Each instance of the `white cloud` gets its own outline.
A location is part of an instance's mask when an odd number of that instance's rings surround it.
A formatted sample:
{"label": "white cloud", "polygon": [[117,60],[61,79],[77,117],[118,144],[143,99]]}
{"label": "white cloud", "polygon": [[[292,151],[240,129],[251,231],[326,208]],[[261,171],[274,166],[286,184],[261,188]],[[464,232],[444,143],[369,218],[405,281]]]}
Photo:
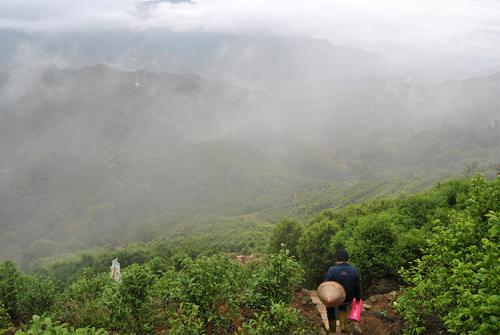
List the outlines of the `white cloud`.
{"label": "white cloud", "polygon": [[435,65],[453,57],[457,68],[476,62],[481,68],[500,67],[500,1],[488,0],[276,0],[198,0],[194,3],[172,3],[168,1],[134,0],[81,0],[3,0],[0,4],[0,28],[8,28],[35,31],[62,31],[112,29],[123,28],[139,30],[162,27],[178,31],[202,31],[239,33],[250,32],[262,32],[304,35],[327,39],[334,44],[369,49],[385,55],[395,64],[400,63],[432,61]]}

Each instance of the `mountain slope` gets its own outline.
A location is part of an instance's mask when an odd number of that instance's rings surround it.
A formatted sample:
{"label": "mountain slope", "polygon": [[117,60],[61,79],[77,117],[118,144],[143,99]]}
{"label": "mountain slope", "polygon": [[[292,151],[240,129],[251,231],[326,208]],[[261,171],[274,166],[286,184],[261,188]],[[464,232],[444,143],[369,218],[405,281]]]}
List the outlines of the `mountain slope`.
{"label": "mountain slope", "polygon": [[[134,234],[151,237],[189,222],[205,222],[194,218],[216,215],[230,217],[251,213],[271,222],[285,215],[306,218],[311,211],[342,204],[342,191],[352,202],[371,194],[387,195],[397,193],[406,187],[416,190],[440,178],[462,172],[465,165],[491,173],[500,159],[500,124],[497,117],[498,97],[494,88],[500,82],[497,77],[481,78],[461,83],[450,83],[434,89],[447,90],[454,98],[460,93],[466,104],[449,109],[445,117],[418,115],[401,106],[419,99],[422,107],[431,109],[440,104],[439,95],[429,87],[408,101],[406,91],[394,91],[395,83],[386,78],[374,78],[365,86],[347,80],[344,89],[327,94],[327,89],[311,103],[316,87],[299,95],[284,96],[282,91],[252,91],[190,75],[122,71],[100,65],[78,69],[61,69],[50,66],[19,67],[0,73],[0,226],[3,258],[17,257],[35,240],[56,241],[60,250],[76,249],[94,245],[123,243],[134,238]],[[463,87],[484,87],[482,99],[488,99],[477,116],[466,112],[477,100],[474,91],[468,96]],[[141,232],[142,222],[159,219],[164,221],[155,233]],[[419,122],[405,123],[413,115]],[[367,190],[357,195],[354,189]]]}

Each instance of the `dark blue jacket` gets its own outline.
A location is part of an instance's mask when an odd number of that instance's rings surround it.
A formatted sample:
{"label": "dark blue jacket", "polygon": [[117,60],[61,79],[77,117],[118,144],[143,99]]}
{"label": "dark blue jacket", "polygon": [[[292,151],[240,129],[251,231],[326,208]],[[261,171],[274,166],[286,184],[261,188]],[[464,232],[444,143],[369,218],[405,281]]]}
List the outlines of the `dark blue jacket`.
{"label": "dark blue jacket", "polygon": [[351,303],[354,297],[359,301],[362,297],[361,282],[361,278],[359,273],[357,269],[353,266],[347,263],[339,263],[330,267],[325,277],[325,281],[335,281],[341,284],[344,288],[346,292],[346,298],[344,303]]}

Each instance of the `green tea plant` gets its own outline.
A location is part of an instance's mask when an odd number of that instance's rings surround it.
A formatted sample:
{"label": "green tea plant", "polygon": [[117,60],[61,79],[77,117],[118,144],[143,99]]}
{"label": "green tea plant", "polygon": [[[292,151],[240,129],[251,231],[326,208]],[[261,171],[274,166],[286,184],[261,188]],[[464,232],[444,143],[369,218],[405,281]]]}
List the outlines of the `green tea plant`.
{"label": "green tea plant", "polygon": [[82,327],[88,325],[98,327],[107,327],[110,317],[110,311],[104,306],[106,305],[102,299],[103,291],[111,289],[115,284],[106,272],[98,275],[94,275],[90,273],[86,273],[79,279],[66,288],[62,294],[58,298],[55,304],[52,314],[55,318],[62,320],[78,327]]}
{"label": "green tea plant", "polygon": [[254,318],[244,323],[241,328],[240,335],[310,335],[319,334],[319,331],[312,326],[309,320],[308,320],[301,315],[299,311],[289,306],[283,302],[272,304],[269,309],[256,313]]}
{"label": "green tea plant", "polygon": [[0,306],[0,334],[2,333],[1,329],[6,329],[10,327],[12,325],[10,316],[5,308],[1,305]]}
{"label": "green tea plant", "polygon": [[7,261],[0,264],[0,305],[3,305],[5,310],[9,315],[13,323],[16,323],[29,320],[33,314],[37,313],[42,314],[48,312],[52,306],[56,296],[55,284],[49,279],[21,273],[13,262]]}
{"label": "green tea plant", "polygon": [[168,334],[175,335],[204,335],[204,323],[199,313],[199,308],[197,305],[188,303],[180,303],[176,310],[171,310],[169,314],[170,314],[167,320]]}
{"label": "green tea plant", "polygon": [[101,297],[102,302],[110,316],[109,328],[113,330],[117,330],[121,333],[126,334],[142,334],[150,332],[152,327],[152,316],[147,309],[147,301],[149,294],[150,287],[154,284],[157,278],[148,266],[142,266],[134,264],[124,269],[121,281],[110,286],[106,286]]}
{"label": "green tea plant", "polygon": [[391,222],[392,218],[389,212],[380,214],[370,215],[361,218],[358,224],[354,229],[351,236],[346,240],[345,245],[350,255],[350,262],[356,265],[362,274],[365,285],[369,285],[374,279],[392,277],[396,275],[399,263],[396,246],[398,239],[395,225]]}
{"label": "green tea plant", "polygon": [[238,306],[242,304],[244,297],[244,288],[248,277],[240,264],[224,255],[217,255],[209,257],[204,256],[194,260],[187,258],[183,260],[181,270],[173,275],[167,276],[162,279],[156,289],[163,298],[166,308],[181,308],[181,303],[185,306],[191,306],[191,312],[195,305],[197,313],[204,323],[223,328],[229,325],[239,312]]}
{"label": "green tea plant", "polygon": [[15,263],[10,261],[7,261],[0,264],[0,303],[8,314],[12,320],[16,320],[20,317],[18,309],[19,284],[21,280],[22,276]]}
{"label": "green tea plant", "polygon": [[58,322],[53,322],[49,317],[41,318],[40,316],[34,315],[32,319],[31,323],[27,329],[23,330],[19,330],[14,334],[19,335],[106,335],[109,333],[103,329],[97,329],[89,327],[81,328],[76,328],[70,327],[66,324],[61,324]]}
{"label": "green tea plant", "polygon": [[429,326],[436,327],[436,323],[450,333],[478,335],[483,334],[498,334],[500,330],[500,297],[498,293],[500,282],[500,220],[497,213],[491,212],[486,222],[473,216],[469,213],[456,213],[447,225],[439,221],[435,221],[434,234],[423,256],[410,271],[403,271],[403,275],[409,286],[404,290],[404,294],[397,303],[403,317],[409,321],[408,334],[423,334]]}
{"label": "green tea plant", "polygon": [[294,298],[294,293],[299,286],[303,281],[303,271],[299,263],[289,256],[288,250],[282,250],[277,254],[268,255],[258,267],[253,272],[250,285],[251,291],[250,300],[252,305],[259,309],[267,308],[278,302],[290,303]]}
{"label": "green tea plant", "polygon": [[50,279],[37,276],[28,275],[24,275],[19,284],[19,290],[20,294],[18,296],[19,312],[23,317],[23,321],[35,314],[43,314],[49,311],[52,307],[57,296],[55,284]]}

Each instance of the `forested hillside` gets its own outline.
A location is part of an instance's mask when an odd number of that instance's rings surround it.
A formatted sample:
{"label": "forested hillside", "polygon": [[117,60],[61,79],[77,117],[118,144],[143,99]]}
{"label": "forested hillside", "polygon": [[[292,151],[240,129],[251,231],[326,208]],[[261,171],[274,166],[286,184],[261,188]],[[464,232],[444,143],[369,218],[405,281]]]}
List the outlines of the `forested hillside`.
{"label": "forested hillside", "polygon": [[[96,246],[122,246],[136,240],[149,240],[161,234],[173,234],[218,221],[247,222],[270,225],[285,215],[303,220],[317,211],[379,196],[402,194],[419,190],[443,178],[482,171],[489,176],[495,175],[499,161],[500,125],[497,114],[499,79],[495,76],[448,83],[433,87],[412,87],[399,82],[396,78],[331,79],[316,82],[300,97],[291,97],[286,90],[251,90],[190,75],[122,71],[105,66],[65,69],[41,66],[12,68],[0,75],[0,168],[1,258],[22,260],[27,265],[40,257]],[[460,105],[449,104],[456,99],[460,100]],[[470,107],[477,112],[468,114]]]}
{"label": "forested hillside", "polygon": [[[0,265],[0,299],[3,327],[29,321],[33,314],[43,314],[52,319],[68,322],[68,326],[86,328],[74,331],[90,334],[111,331],[123,334],[312,334],[319,332],[310,316],[301,314],[297,308],[305,302],[296,301],[294,292],[301,285],[316,287],[333,259],[334,250],[341,245],[351,254],[351,261],[362,273],[366,297],[381,290],[397,290],[402,286],[402,293],[395,305],[405,320],[407,334],[437,334],[443,331],[460,334],[494,334],[499,332],[497,294],[500,270],[498,266],[499,244],[500,178],[489,180],[474,178],[441,182],[429,189],[403,198],[386,197],[319,212],[303,224],[290,219],[283,220],[270,231],[257,226],[253,228],[258,234],[249,234],[250,229],[245,225],[225,236],[217,234],[228,228],[224,226],[214,227],[215,231],[194,231],[188,236],[178,236],[116,250],[111,249],[89,252],[64,260],[56,260],[39,267],[31,274],[21,273],[13,262],[5,262]],[[119,284],[108,278],[110,260],[117,256],[122,264],[123,276]],[[239,263],[228,254],[229,250],[254,254],[256,258],[245,264]],[[31,327],[63,328],[34,317]],[[211,234],[219,237],[218,244],[207,243]],[[256,242],[249,245],[240,244],[242,240]]]}
{"label": "forested hillside", "polygon": [[[0,2],[0,335],[323,335],[357,333],[368,335],[498,335],[500,326],[500,2],[487,0],[372,0],[118,0],[4,0]],[[341,309],[349,307],[353,295],[365,299],[361,319],[356,322],[341,312],[334,321],[318,285],[326,278],[338,281],[347,292]],[[340,270],[341,279],[324,275],[329,268],[347,259],[357,269]]]}

